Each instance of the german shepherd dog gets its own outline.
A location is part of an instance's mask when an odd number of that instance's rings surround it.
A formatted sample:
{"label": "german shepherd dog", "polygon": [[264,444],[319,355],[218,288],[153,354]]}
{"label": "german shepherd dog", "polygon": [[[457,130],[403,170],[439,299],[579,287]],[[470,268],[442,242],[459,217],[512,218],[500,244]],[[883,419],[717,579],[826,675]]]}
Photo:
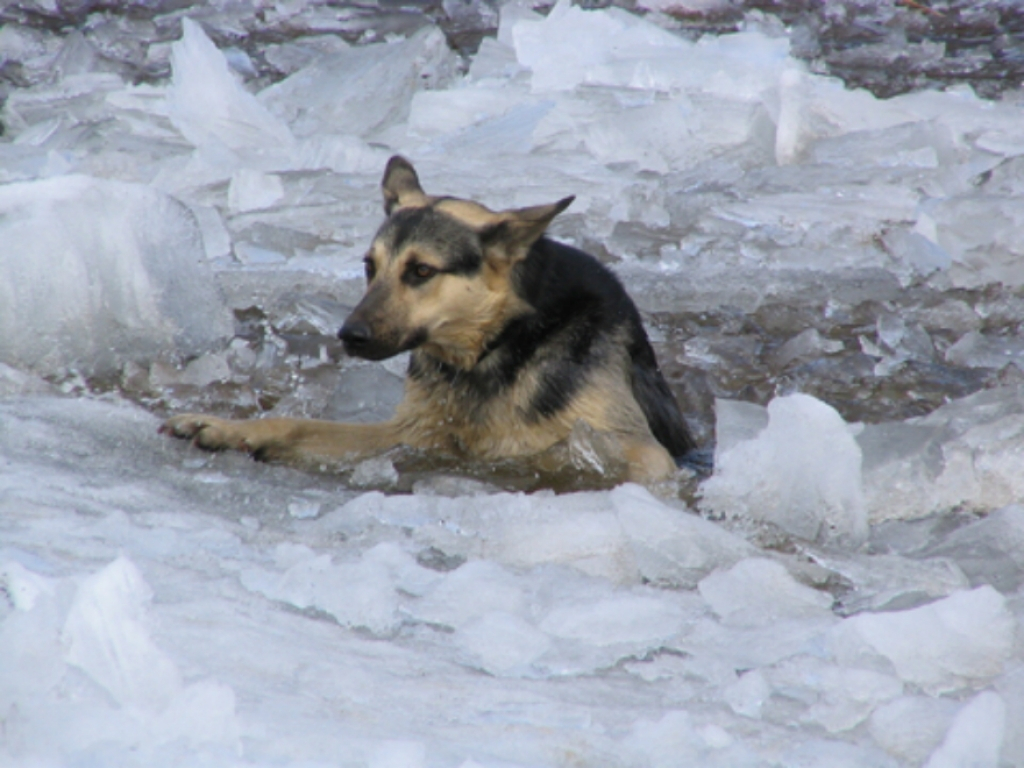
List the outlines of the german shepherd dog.
{"label": "german shepherd dog", "polygon": [[207,415],[185,414],[169,418],[160,430],[208,449],[240,449],[261,459],[300,463],[367,457],[400,445],[450,456],[488,460],[530,457],[566,440],[579,421],[613,440],[632,480],[650,483],[673,475],[678,459],[696,446],[658,365],[637,309],[617,278],[592,256],[543,236],[550,222],[573,202],[572,196],[551,204],[497,212],[465,199],[427,196],[411,163],[397,156],[390,159],[381,184],[387,217],[364,259],[368,290],[338,333],[348,354],[376,362],[411,350],[404,397],[391,420],[380,424],[349,424],[290,418],[227,420]]}

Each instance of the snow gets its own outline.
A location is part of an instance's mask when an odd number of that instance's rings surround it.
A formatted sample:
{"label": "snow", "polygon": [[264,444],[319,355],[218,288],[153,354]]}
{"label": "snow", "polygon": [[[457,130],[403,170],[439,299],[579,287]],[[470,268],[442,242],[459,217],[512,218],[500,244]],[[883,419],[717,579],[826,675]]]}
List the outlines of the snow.
{"label": "snow", "polygon": [[[379,10],[380,35],[343,43],[341,10],[282,2],[259,12],[311,34],[219,49],[242,7],[178,8],[138,27],[139,60],[168,75],[133,84],[96,34],[107,11],[65,38],[15,22],[0,27],[0,55],[27,78],[4,94],[0,173],[0,765],[479,766],[1024,766],[1024,659],[1018,638],[1024,609],[1024,391],[1021,384],[1021,130],[1019,93],[994,103],[959,87],[882,99],[818,74],[790,55],[786,33],[762,20],[735,34],[687,39],[663,16],[581,8],[562,0],[545,15],[518,1],[500,7],[498,34],[462,63],[438,26]],[[364,420],[386,419],[401,393],[402,359],[376,366],[342,359],[334,331],[362,291],[361,257],[382,215],[377,183],[386,158],[398,151],[415,161],[427,190],[475,197],[496,208],[579,196],[553,232],[610,259],[645,313],[697,313],[682,341],[653,315],[650,326],[664,366],[735,372],[760,363],[795,374],[741,402],[699,379],[715,409],[715,472],[652,490],[629,484],[556,494],[504,467],[452,467],[396,452],[332,473],[256,464],[240,454],[207,455],[156,434],[163,413],[198,408]],[[898,389],[908,368],[967,378],[974,389],[905,418],[865,424],[839,415],[843,404],[800,391],[801,382],[836,371],[847,395],[857,379],[844,364]],[[560,489],[601,474],[600,443],[581,431],[566,451]],[[495,22],[492,5],[444,2],[446,16],[463,26]],[[720,2],[648,3],[664,13],[724,7]],[[815,301],[796,323],[760,310]],[[770,327],[767,346],[745,330],[743,316]],[[847,318],[847,337],[806,319]],[[699,328],[725,316],[741,318],[715,336]],[[271,85],[257,78],[268,60],[286,77]]]}

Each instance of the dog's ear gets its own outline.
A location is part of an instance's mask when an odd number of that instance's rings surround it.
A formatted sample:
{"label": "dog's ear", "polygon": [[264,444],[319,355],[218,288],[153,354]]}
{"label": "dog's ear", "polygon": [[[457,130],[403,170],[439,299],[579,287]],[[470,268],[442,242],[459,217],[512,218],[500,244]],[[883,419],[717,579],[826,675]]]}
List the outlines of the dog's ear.
{"label": "dog's ear", "polygon": [[382,190],[384,201],[385,212],[389,215],[398,208],[422,206],[428,204],[429,199],[422,189],[416,172],[411,163],[401,156],[396,155],[391,157],[386,167],[382,182]]}
{"label": "dog's ear", "polygon": [[480,234],[481,240],[486,248],[504,252],[506,258],[513,261],[524,258],[533,244],[541,237],[552,220],[575,200],[575,196],[569,196],[551,204],[534,206],[502,212],[497,222],[486,227]]}

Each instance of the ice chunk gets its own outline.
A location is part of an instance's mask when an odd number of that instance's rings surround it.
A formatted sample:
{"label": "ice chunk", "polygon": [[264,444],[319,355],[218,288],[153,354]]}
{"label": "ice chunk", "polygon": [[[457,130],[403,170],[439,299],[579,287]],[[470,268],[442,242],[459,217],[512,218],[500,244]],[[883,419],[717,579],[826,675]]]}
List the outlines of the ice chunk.
{"label": "ice chunk", "polygon": [[443,90],[428,90],[415,92],[412,97],[408,122],[410,134],[426,138],[431,138],[459,132],[473,125],[499,116],[508,111],[515,102],[512,94],[508,93],[509,89],[497,90],[491,87],[477,85]]}
{"label": "ice chunk", "polygon": [[298,137],[307,137],[319,134],[346,134],[369,137],[407,118],[412,95],[427,85],[436,87],[445,84],[455,70],[456,56],[447,46],[444,35],[435,27],[429,27],[403,41],[357,47],[319,59],[277,84],[270,86],[259,94],[259,102],[289,124]]}
{"label": "ice chunk", "polygon": [[692,589],[703,576],[718,568],[727,568],[742,558],[753,555],[753,547],[744,540],[694,514],[667,506],[653,497],[645,488],[632,484],[625,484],[611,491],[610,498],[619,522],[629,541],[639,573],[643,578],[654,583]]}
{"label": "ice chunk", "polygon": [[815,562],[841,577],[847,586],[834,608],[842,615],[850,615],[866,610],[890,610],[912,608],[970,587],[970,582],[953,558],[937,557],[915,560],[896,555],[873,555],[806,552]]}
{"label": "ice chunk", "polygon": [[552,642],[549,636],[518,616],[500,611],[495,611],[469,621],[458,630],[455,637],[455,645],[468,655],[473,664],[495,676],[532,676],[534,662],[550,649]]}
{"label": "ice chunk", "polygon": [[739,444],[752,440],[762,433],[769,423],[769,416],[766,408],[753,403],[718,398],[715,403],[716,426],[715,431],[715,452],[720,456],[736,448]]}
{"label": "ice chunk", "polygon": [[903,693],[903,683],[894,676],[865,669],[840,667],[813,656],[803,655],[782,662],[768,672],[768,678],[775,691],[788,697],[809,702],[809,706],[800,716],[800,721],[815,723],[834,733],[851,730],[868,718],[874,709]]}
{"label": "ice chunk", "polygon": [[764,703],[772,695],[772,689],[762,671],[756,669],[743,672],[736,682],[726,687],[723,691],[725,701],[735,713],[747,717],[756,719],[761,717]]}
{"label": "ice chunk", "polygon": [[120,705],[152,713],[163,711],[183,687],[180,673],[172,661],[153,643],[145,626],[145,605],[153,596],[138,570],[128,559],[121,557],[96,574],[85,579],[79,588],[64,626],[62,639],[67,648],[66,662],[80,668],[106,689]]}
{"label": "ice chunk", "polygon": [[862,614],[846,620],[840,630],[840,638],[859,639],[890,661],[901,679],[934,694],[958,690],[964,687],[986,683],[998,675],[1013,649],[1016,623],[1006,607],[1005,599],[992,587],[984,586],[971,591],[959,592],[929,605],[902,612]]}
{"label": "ice chunk", "polygon": [[1006,722],[1006,706],[999,694],[987,690],[975,697],[957,713],[943,743],[931,756],[925,764],[925,768],[957,768],[968,765],[978,768],[997,768],[1000,764],[1000,753]]}
{"label": "ice chunk", "polygon": [[938,542],[915,554],[928,557],[945,557],[957,563],[974,585],[989,584],[1007,595],[1015,592],[1024,582],[1024,507],[1016,504],[996,511],[984,518],[954,531]]}
{"label": "ice chunk", "polygon": [[391,460],[383,456],[369,459],[359,462],[351,474],[349,482],[355,487],[381,487],[386,488],[395,486],[399,479],[399,474]]}
{"label": "ice chunk", "polygon": [[966,367],[1000,369],[1009,364],[1013,364],[1024,371],[1024,340],[1014,336],[995,336],[987,335],[972,330],[963,336],[945,352],[945,357],[948,362]]}
{"label": "ice chunk", "polygon": [[275,153],[292,150],[294,139],[287,126],[268,112],[255,96],[245,90],[227,66],[227,61],[200,26],[189,18],[183,18],[181,24],[181,39],[171,47],[171,67],[174,73],[172,86],[167,96],[168,116],[183,136],[198,147],[207,147],[216,152],[221,147],[233,152],[248,151]]}
{"label": "ice chunk", "polygon": [[984,510],[1001,508],[1021,498],[1024,493],[1024,476],[1018,471],[1024,456],[1024,388],[1005,387],[980,392],[944,405],[927,416],[901,422],[869,426],[857,437],[865,456],[864,482],[867,504],[872,520],[915,518],[961,506]]}
{"label": "ice chunk", "polygon": [[916,764],[922,763],[940,743],[958,708],[957,702],[950,699],[919,696],[902,696],[879,707],[872,713],[868,724],[870,733],[878,744],[895,757]]}
{"label": "ice chunk", "polygon": [[[532,87],[535,92],[570,90],[582,84],[619,86],[628,88],[666,91],[686,88],[746,100],[757,100],[765,89],[773,86],[786,58],[786,44],[757,33],[743,33],[718,37],[708,36],[697,43],[691,43],[647,21],[617,8],[589,11],[571,5],[568,0],[561,0],[543,20],[518,19],[511,25],[511,35],[519,62],[532,70]],[[558,43],[570,37],[575,43],[569,51]]]}
{"label": "ice chunk", "polygon": [[281,199],[285,193],[279,176],[250,169],[240,169],[232,176],[228,192],[228,207],[233,212],[243,212],[268,208]]}
{"label": "ice chunk", "polygon": [[167,109],[171,120],[184,137],[197,147],[211,150],[250,151],[268,153],[287,152],[293,148],[294,139],[286,125],[273,115],[251,94],[244,90],[230,69],[224,56],[208,38],[200,25],[185,17],[182,21],[182,38],[172,46],[173,83],[168,95]]}
{"label": "ice chunk", "polygon": [[844,349],[843,342],[836,340],[829,340],[825,338],[814,328],[809,328],[792,337],[769,355],[769,361],[778,368],[784,368],[794,361],[814,358],[824,355],[837,353]]}
{"label": "ice chunk", "polygon": [[526,608],[526,599],[522,589],[510,572],[492,562],[484,561],[471,561],[447,575],[429,592],[410,609],[421,620],[456,628],[491,615],[490,624],[508,623],[508,618],[496,618],[497,613],[507,616],[522,616]]}
{"label": "ice chunk", "polygon": [[951,256],[950,278],[955,287],[975,288],[993,283],[1000,283],[1015,287],[1024,284],[1024,248],[1021,244],[1019,234],[1024,223],[1019,197],[988,195],[970,193],[929,201],[923,205],[923,211],[934,224],[934,232],[926,235]]}
{"label": "ice chunk", "polygon": [[248,589],[301,609],[312,609],[322,611],[332,616],[343,626],[364,628],[378,635],[388,635],[400,625],[398,588],[409,574],[432,578],[431,573],[419,567],[412,558],[392,544],[382,544],[365,552],[358,562],[334,564],[329,555],[316,555],[311,552],[299,553],[281,574],[252,569],[243,572],[242,581]]}
{"label": "ice chunk", "polygon": [[749,558],[741,561],[727,571],[718,571],[704,578],[698,586],[701,595],[725,624],[740,627],[758,627],[773,624],[781,620],[822,617],[828,615],[833,601],[832,596],[797,583],[782,564],[762,558]]}
{"label": "ice chunk", "polygon": [[850,547],[860,546],[867,537],[867,518],[861,483],[861,452],[849,428],[834,409],[809,395],[796,394],[774,399],[768,406],[768,425],[755,437],[716,451],[714,475],[701,486],[702,506],[714,513],[773,523],[789,533],[808,540],[835,543]]}
{"label": "ice chunk", "polygon": [[572,506],[566,503],[555,505],[539,504],[525,511],[527,516],[499,524],[484,551],[502,562],[521,567],[527,567],[544,563],[568,563],[587,574],[609,578],[619,582],[628,582],[636,579],[636,566],[622,528],[614,512],[607,508],[586,509],[584,494],[579,494]]}
{"label": "ice chunk", "polygon": [[0,186],[0,239],[6,244],[0,253],[0,361],[50,374],[76,368],[85,373],[110,372],[128,359],[147,360],[160,353],[195,354],[224,339],[232,330],[232,323],[207,267],[197,226],[189,211],[176,201],[148,187],[77,176]]}
{"label": "ice chunk", "polygon": [[731,671],[765,667],[796,655],[819,653],[831,631],[840,620],[828,613],[819,617],[778,621],[771,625],[758,627],[730,627],[710,618],[698,621],[692,630],[676,643],[675,647],[693,655],[697,667],[710,667],[714,678],[714,668],[725,667]]}
{"label": "ice chunk", "polygon": [[540,629],[556,637],[585,643],[601,645],[637,644],[649,644],[655,647],[682,630],[684,615],[669,601],[653,595],[624,595],[607,596],[603,599],[559,604],[549,611],[539,624]]}
{"label": "ice chunk", "polygon": [[0,708],[7,712],[18,702],[56,685],[64,673],[65,667],[60,637],[61,610],[57,584],[51,579],[29,570],[15,560],[0,561],[0,590],[13,605],[14,611],[0,620],[0,658],[5,660],[0,666]]}

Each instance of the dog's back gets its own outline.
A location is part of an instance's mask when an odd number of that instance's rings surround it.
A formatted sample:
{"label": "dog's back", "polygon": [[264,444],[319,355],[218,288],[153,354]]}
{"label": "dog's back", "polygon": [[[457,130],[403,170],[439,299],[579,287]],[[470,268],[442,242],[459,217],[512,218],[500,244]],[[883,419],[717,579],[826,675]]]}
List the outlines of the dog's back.
{"label": "dog's back", "polygon": [[680,412],[677,402],[660,370],[636,306],[617,277],[594,257],[579,250],[543,237],[522,265],[519,277],[519,288],[539,312],[539,322],[546,317],[557,322],[563,318],[573,338],[574,354],[554,371],[552,389],[572,388],[576,366],[598,366],[604,363],[600,347],[593,342],[600,337],[611,338],[623,333],[629,360],[629,379],[632,392],[655,438],[677,459],[695,448],[695,442]]}
{"label": "dog's back", "polygon": [[[433,423],[440,402],[444,404],[444,431],[456,434],[456,442],[468,452],[487,455],[529,454],[565,437],[580,418],[598,429],[623,434],[651,434],[676,459],[696,446],[659,368],[636,307],[615,275],[591,255],[547,238],[540,238],[509,275],[509,288],[527,309],[507,323],[487,345],[475,366],[467,369],[446,363],[419,349],[410,361],[408,403],[414,406],[403,414],[409,427],[426,419]],[[453,404],[459,413],[449,412]]]}

